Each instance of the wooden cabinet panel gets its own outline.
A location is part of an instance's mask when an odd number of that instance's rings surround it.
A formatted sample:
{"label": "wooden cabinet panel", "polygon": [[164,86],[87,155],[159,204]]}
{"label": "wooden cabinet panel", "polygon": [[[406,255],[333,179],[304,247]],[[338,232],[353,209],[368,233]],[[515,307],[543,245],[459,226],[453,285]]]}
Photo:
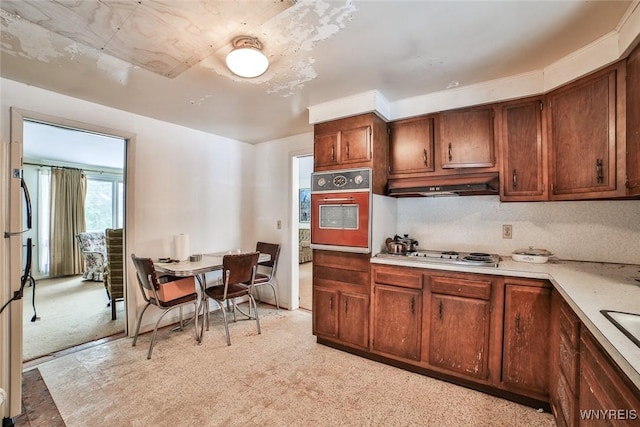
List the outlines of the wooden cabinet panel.
{"label": "wooden cabinet panel", "polygon": [[636,195],[640,194],[640,92],[640,45],[629,55],[627,63],[627,75],[626,86],[627,90],[626,99],[626,119],[627,123],[626,132],[627,156],[626,158],[627,184],[629,195]]}
{"label": "wooden cabinet panel", "polygon": [[439,139],[442,158],[442,168],[468,168],[491,167],[495,165],[494,135],[494,111],[492,107],[465,109],[441,113],[439,117]]}
{"label": "wooden cabinet panel", "polygon": [[526,201],[545,200],[547,196],[544,178],[546,174],[545,159],[546,152],[543,145],[543,127],[542,102],[540,98],[533,99],[503,104],[501,111],[501,144],[503,157],[502,162],[502,185],[501,200],[506,201]]}
{"label": "wooden cabinet panel", "polygon": [[580,368],[581,374],[578,400],[580,417],[578,425],[595,426],[593,425],[636,426],[640,423],[640,392],[619,369],[606,353],[602,349],[589,332],[583,329],[581,333],[581,344],[580,349],[581,363]]}
{"label": "wooden cabinet panel", "polygon": [[617,162],[617,149],[624,147],[624,140],[618,141],[617,105],[618,87],[624,85],[624,81],[619,74],[625,71],[618,65],[555,91],[548,95],[549,128],[551,188],[550,197],[554,199],[582,199],[603,197],[608,193],[615,196],[617,190],[621,190],[618,195],[624,195],[624,188],[618,188],[617,172],[624,174],[624,165]]}
{"label": "wooden cabinet panel", "polygon": [[321,166],[338,165],[338,152],[339,132],[329,134],[315,135],[314,140],[314,162],[316,167]]}
{"label": "wooden cabinet panel", "polygon": [[390,133],[389,146],[389,176],[413,174],[420,174],[434,171],[434,141],[433,118],[429,117],[422,117],[420,118],[400,121],[390,124],[389,129]]}
{"label": "wooden cabinet panel", "polygon": [[371,346],[373,351],[378,353],[395,356],[406,359],[415,360],[420,360],[420,345],[422,314],[422,291],[378,284],[375,283],[372,322],[372,341]]}
{"label": "wooden cabinet panel", "polygon": [[472,277],[467,279],[456,277],[445,277],[435,276],[431,278],[431,292],[463,297],[476,298],[485,300],[489,300],[491,296],[491,280],[477,279],[472,276],[474,275],[467,275]]}
{"label": "wooden cabinet panel", "polygon": [[368,332],[369,312],[369,296],[355,293],[342,292],[340,296],[340,304],[338,318],[338,323],[339,339],[344,342],[353,344],[364,349],[368,347],[368,342],[369,336]]}
{"label": "wooden cabinet panel", "polygon": [[370,161],[372,157],[371,144],[371,126],[365,126],[352,129],[348,129],[341,131],[340,137],[341,153],[340,159],[342,164],[348,164],[358,162],[366,162]]}
{"label": "wooden cabinet panel", "polygon": [[438,367],[454,372],[475,378],[486,379],[488,375],[488,362],[490,311],[490,302],[482,300],[433,293],[431,297],[430,342],[429,364]]}
{"label": "wooden cabinet panel", "polygon": [[335,290],[318,286],[314,286],[313,291],[313,333],[318,336],[336,338],[338,330],[338,318],[337,314],[338,294]]}
{"label": "wooden cabinet panel", "polygon": [[393,268],[377,267],[374,271],[374,277],[373,279],[374,283],[391,285],[417,289],[422,289],[423,283],[423,275],[421,271],[407,268]]}
{"label": "wooden cabinet panel", "polygon": [[549,361],[549,343],[550,291],[549,287],[536,287],[507,283],[505,287],[505,295],[503,357],[502,382],[507,386],[538,394],[543,398],[548,394],[549,372],[547,368]]}

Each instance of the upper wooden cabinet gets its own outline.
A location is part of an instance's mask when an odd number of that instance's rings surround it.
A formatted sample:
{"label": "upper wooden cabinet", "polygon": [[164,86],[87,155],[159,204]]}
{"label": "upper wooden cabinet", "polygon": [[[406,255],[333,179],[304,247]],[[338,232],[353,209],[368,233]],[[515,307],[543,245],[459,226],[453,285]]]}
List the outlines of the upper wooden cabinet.
{"label": "upper wooden cabinet", "polygon": [[314,171],[321,171],[357,168],[372,168],[373,174],[373,191],[378,194],[384,194],[386,183],[388,156],[388,136],[386,123],[377,114],[369,113],[361,115],[318,124],[314,125]]}
{"label": "upper wooden cabinet", "polygon": [[550,149],[549,163],[551,184],[550,199],[557,200],[570,200],[626,196],[625,179],[625,114],[625,79],[626,69],[623,61],[613,66],[550,93],[547,98],[548,134]]}
{"label": "upper wooden cabinet", "polygon": [[487,107],[464,109],[444,112],[439,115],[438,136],[443,169],[458,168],[480,168],[493,167],[496,163],[494,144],[494,110],[492,106]]}
{"label": "upper wooden cabinet", "polygon": [[500,108],[501,123],[500,130],[500,142],[502,157],[502,165],[501,200],[506,201],[530,201],[547,199],[546,172],[546,151],[543,136],[543,100],[539,97],[502,104]]}
{"label": "upper wooden cabinet", "polygon": [[626,117],[627,125],[626,132],[627,156],[626,160],[627,184],[629,195],[640,195],[640,45],[631,54],[628,58],[627,65],[627,74]]}
{"label": "upper wooden cabinet", "polygon": [[434,171],[435,164],[434,153],[434,119],[431,117],[422,117],[395,122],[389,125],[389,178],[408,176],[416,174],[422,174]]}

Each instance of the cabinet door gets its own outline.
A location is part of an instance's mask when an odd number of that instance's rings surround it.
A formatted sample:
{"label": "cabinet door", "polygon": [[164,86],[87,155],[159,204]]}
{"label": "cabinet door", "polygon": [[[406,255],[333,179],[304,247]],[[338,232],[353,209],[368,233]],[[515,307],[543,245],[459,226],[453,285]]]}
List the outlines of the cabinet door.
{"label": "cabinet door", "polygon": [[341,155],[339,162],[342,164],[346,164],[367,161],[371,161],[371,126],[364,126],[352,129],[348,129],[341,131],[340,139]]}
{"label": "cabinet door", "polygon": [[368,348],[368,325],[369,321],[368,316],[369,296],[365,295],[343,292],[340,296],[340,304],[338,317],[339,321],[338,332],[339,330],[339,339],[344,342],[355,345],[364,349]]}
{"label": "cabinet door", "polygon": [[420,360],[420,344],[422,301],[422,295],[421,290],[407,289],[398,287],[382,285],[375,285],[374,294],[372,345],[373,351],[408,359],[415,360]]}
{"label": "cabinet door", "polygon": [[502,381],[505,385],[544,396],[548,394],[549,335],[550,299],[550,288],[525,286],[507,283],[505,289],[504,331]]}
{"label": "cabinet door", "polygon": [[627,128],[626,133],[627,155],[627,163],[626,167],[628,182],[628,188],[629,194],[634,195],[640,194],[640,102],[638,101],[640,98],[640,45],[630,55],[627,62],[627,79],[626,110]]}
{"label": "cabinet door", "polygon": [[433,118],[421,118],[412,120],[397,122],[390,125],[389,174],[396,175],[432,172],[434,171],[433,134]]}
{"label": "cabinet door", "polygon": [[439,136],[442,153],[442,168],[468,168],[491,167],[495,165],[494,137],[493,108],[481,108],[477,109],[459,110],[442,113],[439,118]]}
{"label": "cabinet door", "polygon": [[429,364],[454,372],[477,378],[484,379],[488,378],[488,350],[490,331],[490,301],[439,294],[433,293],[431,297],[431,317],[430,321]]}
{"label": "cabinet door", "polygon": [[579,425],[593,425],[638,426],[640,418],[640,392],[604,351],[589,332],[583,329],[581,333],[580,344],[580,380],[578,401],[579,405]]}
{"label": "cabinet door", "polygon": [[538,99],[525,102],[505,104],[501,109],[502,118],[501,141],[503,155],[502,174],[503,178],[502,193],[502,200],[509,201],[545,200],[546,196],[544,181],[543,154],[542,109],[542,102]]}
{"label": "cabinet door", "polygon": [[614,192],[616,188],[616,68],[605,73],[598,73],[594,77],[586,79],[550,94],[548,105],[550,134],[549,139],[550,144],[551,198],[557,199],[588,198],[590,193]]}
{"label": "cabinet door", "polygon": [[338,298],[338,294],[336,290],[314,286],[313,293],[313,335],[336,338],[338,329],[338,318],[337,314]]}
{"label": "cabinet door", "polygon": [[336,133],[317,135],[314,138],[314,163],[317,168],[317,166],[336,165],[338,162],[338,154],[339,134],[337,131]]}

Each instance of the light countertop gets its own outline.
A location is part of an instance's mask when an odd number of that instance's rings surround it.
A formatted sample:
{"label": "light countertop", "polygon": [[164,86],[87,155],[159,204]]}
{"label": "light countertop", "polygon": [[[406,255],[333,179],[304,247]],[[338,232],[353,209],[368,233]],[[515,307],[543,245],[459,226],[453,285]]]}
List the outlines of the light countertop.
{"label": "light countertop", "polygon": [[498,268],[477,267],[417,262],[402,258],[394,259],[372,257],[371,263],[441,270],[549,280],[572,308],[585,326],[636,386],[640,389],[640,348],[626,336],[602,314],[599,310],[612,310],[640,314],[640,283],[634,279],[640,279],[640,265],[635,265],[557,260],[552,260],[544,264],[523,263],[514,261],[509,257],[501,257]]}

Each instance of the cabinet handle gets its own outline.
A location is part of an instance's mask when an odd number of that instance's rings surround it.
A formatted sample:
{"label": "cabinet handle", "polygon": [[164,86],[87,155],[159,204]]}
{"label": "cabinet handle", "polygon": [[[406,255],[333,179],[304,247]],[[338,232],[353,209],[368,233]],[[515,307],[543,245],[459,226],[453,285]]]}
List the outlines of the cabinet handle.
{"label": "cabinet handle", "polygon": [[513,185],[513,189],[517,189],[518,185],[517,176],[517,170],[515,169],[514,168],[512,177]]}
{"label": "cabinet handle", "polygon": [[348,309],[348,305],[347,307],[348,302],[345,298],[344,303],[344,313],[346,314]]}
{"label": "cabinet handle", "polygon": [[453,158],[452,151],[452,143],[449,143],[448,146],[448,158],[450,162],[451,162]]}
{"label": "cabinet handle", "polygon": [[603,160],[601,159],[597,159],[596,161],[596,165],[597,183],[599,184],[603,183]]}
{"label": "cabinet handle", "polygon": [[330,299],[330,305],[329,303],[331,313],[333,310],[333,295]]}
{"label": "cabinet handle", "polygon": [[335,161],[335,148],[333,144],[331,147],[331,160],[334,161]]}
{"label": "cabinet handle", "polygon": [[348,160],[349,157],[349,141],[346,141],[346,156]]}
{"label": "cabinet handle", "polygon": [[413,316],[415,313],[415,297],[412,296],[411,301],[411,312]]}
{"label": "cabinet handle", "polygon": [[515,317],[515,322],[516,334],[518,334],[518,336],[521,332],[520,327],[520,315],[518,312]]}
{"label": "cabinet handle", "polygon": [[427,151],[426,149],[423,149],[423,157],[424,165],[427,166],[428,166],[428,162]]}
{"label": "cabinet handle", "polygon": [[443,305],[442,301],[439,301],[438,308],[438,320],[442,320],[443,314]]}

